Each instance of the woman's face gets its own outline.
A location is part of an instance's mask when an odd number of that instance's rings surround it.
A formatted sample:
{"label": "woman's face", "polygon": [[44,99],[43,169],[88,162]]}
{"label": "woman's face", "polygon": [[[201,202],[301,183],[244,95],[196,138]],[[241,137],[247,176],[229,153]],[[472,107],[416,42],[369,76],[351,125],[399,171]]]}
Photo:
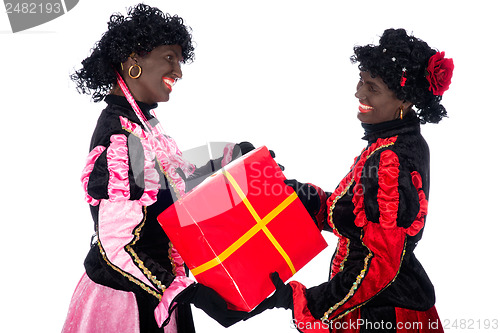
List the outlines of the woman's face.
{"label": "woman's face", "polygon": [[357,85],[355,97],[358,98],[360,103],[359,110],[357,117],[362,123],[375,124],[396,119],[400,116],[400,107],[403,106],[403,115],[412,104],[398,99],[393,91],[392,92],[379,76],[373,78],[369,72],[365,71],[366,72],[360,72],[360,79]]}
{"label": "woman's face", "polygon": [[[138,56],[129,57],[127,61],[123,64],[124,69],[123,76],[132,94],[136,100],[149,104],[168,101],[170,92],[172,91],[172,87],[176,80],[182,78],[182,71],[180,66],[182,59],[182,48],[178,45],[163,45],[155,48],[149,53],[142,57]],[[141,73],[139,77],[135,79],[129,76],[129,68],[135,64],[141,66]],[[139,69],[135,66],[131,71],[132,76],[138,75]]]}

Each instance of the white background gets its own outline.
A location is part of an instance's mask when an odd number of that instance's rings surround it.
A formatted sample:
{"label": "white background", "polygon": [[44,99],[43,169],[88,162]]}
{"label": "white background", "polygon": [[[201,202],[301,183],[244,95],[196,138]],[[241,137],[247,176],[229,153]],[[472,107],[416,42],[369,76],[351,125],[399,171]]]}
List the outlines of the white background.
{"label": "white background", "polygon": [[[274,149],[287,177],[314,183],[332,192],[366,142],[360,140],[363,131],[356,117],[358,103],[354,95],[359,72],[349,61],[354,45],[376,43],[385,29],[403,27],[453,59],[456,66],[452,85],[442,101],[450,116],[437,125],[427,124],[422,129],[431,149],[431,196],[426,231],[415,252],[435,285],[438,313],[453,333],[460,331],[451,327],[454,320],[467,320],[474,332],[488,319],[500,319],[498,275],[499,190],[498,167],[499,79],[497,1],[341,1],[195,1],[149,1],[166,12],[180,15],[192,29],[196,48],[196,61],[183,67],[184,77],[176,86],[169,102],[159,106],[156,112],[167,132],[175,138],[181,149],[188,149],[212,141],[247,141]],[[93,223],[79,181],[94,125],[105,103],[94,104],[87,95],[79,95],[68,77],[104,32],[111,12],[123,12],[136,2],[82,0],[75,8],[62,17],[24,32],[12,34],[5,12],[0,13],[0,40],[1,180],[1,309],[0,332],[58,332],[62,327],[72,293],[83,271],[83,263],[93,231]],[[199,332],[295,332],[290,327],[291,311],[273,310],[225,330],[202,312],[195,309],[195,324]],[[329,262],[337,241],[332,234],[324,234],[330,246],[293,278],[311,287],[327,280]]]}

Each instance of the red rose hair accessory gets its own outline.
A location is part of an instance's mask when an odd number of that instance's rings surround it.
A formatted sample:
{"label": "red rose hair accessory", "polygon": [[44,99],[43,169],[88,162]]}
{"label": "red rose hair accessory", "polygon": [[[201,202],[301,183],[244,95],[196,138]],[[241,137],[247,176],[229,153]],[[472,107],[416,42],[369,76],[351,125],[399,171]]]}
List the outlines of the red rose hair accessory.
{"label": "red rose hair accessory", "polygon": [[449,58],[445,58],[445,51],[441,52],[438,52],[432,56],[429,60],[427,70],[428,74],[426,77],[430,85],[429,89],[433,94],[438,96],[442,96],[444,92],[448,89],[450,85],[454,67],[453,59]]}

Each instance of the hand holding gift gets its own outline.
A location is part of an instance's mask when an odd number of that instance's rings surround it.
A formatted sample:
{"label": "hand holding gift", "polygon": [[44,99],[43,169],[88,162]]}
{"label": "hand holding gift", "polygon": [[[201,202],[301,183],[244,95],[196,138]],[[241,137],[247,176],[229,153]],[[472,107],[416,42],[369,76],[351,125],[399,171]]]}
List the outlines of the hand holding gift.
{"label": "hand holding gift", "polygon": [[227,165],[226,167],[207,178],[204,182],[187,194],[159,216],[158,220],[198,282],[215,290],[227,303],[229,309],[249,312],[253,309],[276,289],[268,276],[276,270],[283,279],[287,280],[322,250],[326,247],[326,243],[322,237],[318,229],[292,188],[284,183],[285,177],[265,146],[251,151]]}
{"label": "hand holding gift", "polygon": [[212,289],[200,283],[194,283],[181,292],[174,300],[175,303],[188,304],[192,304],[201,309],[208,315],[226,328],[242,320],[248,319],[250,317],[249,313],[244,311],[230,310],[224,299]]}

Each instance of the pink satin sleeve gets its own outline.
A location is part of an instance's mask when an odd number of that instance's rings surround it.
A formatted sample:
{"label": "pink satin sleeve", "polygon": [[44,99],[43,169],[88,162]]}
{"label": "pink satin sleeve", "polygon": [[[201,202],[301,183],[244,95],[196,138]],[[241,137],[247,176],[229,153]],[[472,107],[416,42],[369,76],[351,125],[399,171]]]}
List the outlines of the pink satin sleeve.
{"label": "pink satin sleeve", "polygon": [[[97,159],[105,150],[109,175],[109,180],[107,186],[107,191],[110,201],[126,200],[130,200],[129,160],[127,136],[122,134],[117,134],[110,137],[110,144],[106,151],[106,147],[102,146],[95,147],[88,155],[84,169],[82,173],[81,180],[85,193],[87,202],[95,207],[100,203],[100,199],[93,198],[88,192],[88,186],[90,175],[95,165]],[[159,174],[155,167],[155,153],[151,146],[147,140],[141,140],[144,153],[144,191],[139,201],[144,206],[149,206],[155,203],[160,185]]]}
{"label": "pink satin sleeve", "polygon": [[175,266],[175,271],[176,277],[170,285],[163,293],[161,301],[154,311],[155,318],[159,327],[169,318],[169,308],[174,298],[187,287],[195,282],[187,277],[185,272],[183,259],[175,248],[176,247],[171,247],[171,257]]}
{"label": "pink satin sleeve", "polygon": [[175,270],[176,276],[186,276],[184,265],[184,261],[176,249],[172,245],[171,252],[171,256],[175,266]]}
{"label": "pink satin sleeve", "polygon": [[143,221],[143,206],[137,201],[124,200],[112,202],[111,200],[101,200],[99,211],[99,216],[98,237],[106,258],[113,266],[124,274],[132,277],[138,280],[157,291],[157,290],[140,269],[135,264],[132,257],[124,248],[135,238],[134,230]]}
{"label": "pink satin sleeve", "polygon": [[177,276],[167,289],[164,292],[161,301],[154,311],[155,318],[157,323],[160,328],[169,317],[169,311],[168,311],[173,299],[188,286],[194,283],[195,281],[185,276]]}
{"label": "pink satin sleeve", "polygon": [[106,148],[103,146],[97,146],[90,152],[86,160],[85,166],[82,173],[81,180],[85,193],[85,198],[86,202],[93,206],[99,205],[100,200],[95,199],[88,194],[88,185],[90,174],[94,167],[95,163],[97,159],[102,153]]}
{"label": "pink satin sleeve", "polygon": [[128,154],[127,137],[122,134],[118,135],[112,135],[110,138],[111,143],[107,151],[107,158],[109,177],[108,188],[109,201],[126,200],[130,199],[130,187],[128,175],[129,168],[128,159]]}

